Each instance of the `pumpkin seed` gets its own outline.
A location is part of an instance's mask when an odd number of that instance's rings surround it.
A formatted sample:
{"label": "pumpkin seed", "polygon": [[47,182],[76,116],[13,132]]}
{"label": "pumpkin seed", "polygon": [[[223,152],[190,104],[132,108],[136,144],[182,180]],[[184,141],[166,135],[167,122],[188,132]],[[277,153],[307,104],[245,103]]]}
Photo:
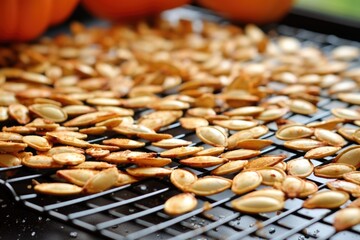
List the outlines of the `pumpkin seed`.
{"label": "pumpkin seed", "polygon": [[15,104],[10,104],[8,107],[8,112],[11,117],[15,119],[18,123],[22,124],[26,124],[30,122],[30,120],[29,111],[27,107],[23,105],[18,103],[13,103]]}
{"label": "pumpkin seed", "polygon": [[338,163],[346,163],[354,166],[359,169],[360,165],[360,157],[359,159],[360,153],[360,146],[352,146],[345,149],[337,155],[333,162]]}
{"label": "pumpkin seed", "polygon": [[0,152],[11,153],[17,152],[24,151],[24,150],[27,146],[27,144],[26,143],[22,143],[10,142],[0,141]]}
{"label": "pumpkin seed", "polygon": [[83,192],[89,194],[101,192],[106,190],[112,187],[117,182],[119,173],[118,174],[118,169],[115,167],[111,168],[109,168],[101,171],[88,180],[83,187]]}
{"label": "pumpkin seed", "polygon": [[331,53],[332,57],[336,60],[339,60],[350,61],[354,59],[358,58],[360,53],[358,48],[353,46],[349,46],[343,45],[344,46],[339,46],[333,49]]}
{"label": "pumpkin seed", "polygon": [[360,223],[360,209],[358,208],[344,208],[335,213],[333,225],[336,231],[342,231],[347,229]]}
{"label": "pumpkin seed", "polygon": [[207,196],[215,194],[222,192],[231,187],[232,183],[232,181],[226,178],[221,177],[217,176],[205,176],[207,177],[200,178],[198,179],[186,188],[187,190],[188,191],[200,196]]}
{"label": "pumpkin seed", "polygon": [[318,190],[318,186],[313,182],[308,180],[304,180],[304,187],[303,189],[298,195],[299,198],[303,198],[313,194],[317,192]]}
{"label": "pumpkin seed", "polygon": [[290,101],[289,107],[292,112],[306,115],[310,115],[316,113],[317,111],[317,107],[311,103],[305,100],[299,99],[295,99]]}
{"label": "pumpkin seed", "polygon": [[28,144],[28,146],[33,148],[39,151],[45,151],[50,150],[51,146],[52,145],[48,142],[46,138],[34,135],[27,135],[29,136],[24,136],[23,139],[24,143]]}
{"label": "pumpkin seed", "polygon": [[[98,111],[98,112],[89,113],[81,115],[70,120],[64,123],[63,125],[67,127],[71,127],[75,126],[76,127],[87,126],[92,125],[105,120],[119,116],[116,114],[118,113],[102,111]],[[31,110],[30,106],[29,109]]]}
{"label": "pumpkin seed", "polygon": [[88,161],[81,163],[75,166],[69,166],[69,168],[74,169],[87,169],[100,170],[115,167],[115,165],[104,162],[92,161]]}
{"label": "pumpkin seed", "polygon": [[129,175],[136,177],[164,177],[170,175],[172,171],[172,169],[168,169],[159,167],[138,167],[136,168],[127,168],[126,170]]}
{"label": "pumpkin seed", "polygon": [[355,196],[359,196],[360,192],[360,186],[354,183],[345,181],[343,180],[336,180],[328,182],[326,184],[331,190],[335,190],[344,191],[354,195]]}
{"label": "pumpkin seed", "polygon": [[136,182],[140,181],[139,180],[139,179],[132,176],[126,173],[119,171],[118,176],[118,178],[115,184],[114,183],[114,187],[117,187],[122,186]]}
{"label": "pumpkin seed", "polygon": [[53,147],[49,150],[45,152],[37,152],[40,156],[40,154],[42,155],[51,156],[58,153],[69,152],[71,152],[83,154],[84,152],[84,150],[83,149],[71,146],[55,146],[57,147]]}
{"label": "pumpkin seed", "polygon": [[276,137],[279,139],[284,140],[290,140],[303,138],[312,136],[314,132],[314,130],[305,126],[299,125],[286,125],[278,130],[276,133]]}
{"label": "pumpkin seed", "polygon": [[59,196],[64,196],[80,194],[82,192],[82,188],[72,184],[66,183],[41,183],[43,184],[39,184],[35,185],[34,190],[39,193],[43,194]]}
{"label": "pumpkin seed", "polygon": [[96,127],[84,128],[80,129],[79,132],[84,134],[95,135],[101,135],[106,132],[107,128],[108,127],[102,126],[94,126]]}
{"label": "pumpkin seed", "polygon": [[68,117],[66,112],[60,107],[56,105],[50,104],[34,104],[29,106],[29,110],[39,116],[45,119],[51,120],[55,122],[62,122],[66,120],[67,120]]}
{"label": "pumpkin seed", "polygon": [[268,109],[262,112],[256,117],[258,120],[267,121],[273,121],[282,117],[286,114],[288,113],[289,109],[287,108],[275,108],[271,109]]}
{"label": "pumpkin seed", "polygon": [[206,108],[198,107],[196,108],[192,108],[187,110],[187,114],[188,114],[193,117],[198,117],[203,118],[207,116],[212,116],[216,115],[216,114],[215,110],[211,108]]}
{"label": "pumpkin seed", "polygon": [[287,167],[287,166],[286,162],[280,162],[272,166],[278,168],[284,171],[286,171]]}
{"label": "pumpkin seed", "polygon": [[192,142],[181,139],[171,138],[169,139],[164,139],[157,142],[152,142],[152,145],[158,147],[168,149],[180,147],[185,146],[192,144]]}
{"label": "pumpkin seed", "polygon": [[259,138],[260,137],[267,133],[269,130],[266,126],[262,125],[261,126],[257,126],[253,128],[239,131],[240,132],[237,132],[228,138],[228,149],[232,150],[232,149],[236,148],[237,144],[240,140],[249,139]]}
{"label": "pumpkin seed", "polygon": [[315,137],[319,140],[333,146],[340,147],[344,146],[347,142],[338,134],[336,133],[325,129],[317,128],[314,133]]}
{"label": "pumpkin seed", "polygon": [[101,158],[106,156],[110,154],[110,151],[109,150],[98,148],[92,147],[85,150],[86,154],[90,155],[92,157],[97,158]]}
{"label": "pumpkin seed", "polygon": [[290,198],[294,198],[297,197],[304,191],[305,187],[305,181],[302,179],[298,177],[292,176],[287,176],[282,183],[280,187],[283,192]]}
{"label": "pumpkin seed", "polygon": [[129,139],[113,138],[111,139],[109,139],[103,140],[104,145],[105,144],[117,146],[121,148],[131,149],[138,148],[145,146],[145,143]]}
{"label": "pumpkin seed", "polygon": [[10,154],[0,154],[0,167],[9,167],[21,165],[21,161],[17,156]]}
{"label": "pumpkin seed", "polygon": [[236,108],[224,113],[225,115],[230,116],[255,116],[259,114],[265,110],[263,107],[255,106],[248,106],[244,107]]}
{"label": "pumpkin seed", "polygon": [[263,156],[249,161],[247,165],[246,164],[245,169],[264,169],[262,168],[273,166],[282,161],[286,158],[286,155],[270,155],[266,156]]}
{"label": "pumpkin seed", "polygon": [[262,184],[272,186],[276,184],[276,183],[280,183],[285,180],[286,174],[283,170],[278,168],[272,167],[265,167],[267,168],[260,169],[256,171],[262,176]]}
{"label": "pumpkin seed", "polygon": [[250,213],[255,213],[274,212],[283,209],[284,205],[284,201],[276,198],[265,196],[252,196],[250,197],[245,197],[247,198],[242,197],[234,200],[231,202],[231,206],[236,210],[241,212]]}
{"label": "pumpkin seed", "polygon": [[254,189],[260,185],[263,179],[261,174],[255,171],[245,171],[238,174],[234,177],[233,182],[231,189],[235,194],[241,194],[246,193]]}
{"label": "pumpkin seed", "polygon": [[173,161],[169,158],[165,158],[147,157],[131,157],[130,156],[129,161],[141,167],[162,167],[167,165],[171,163]]}
{"label": "pumpkin seed", "polygon": [[64,153],[59,153],[52,155],[53,160],[57,163],[61,165],[77,165],[81,163],[85,162],[85,157],[83,154],[77,153],[72,153],[66,152]]}
{"label": "pumpkin seed", "polygon": [[54,161],[52,157],[43,155],[36,155],[34,156],[30,156],[22,159],[22,164],[28,167],[33,168],[43,169],[56,168],[61,168],[62,166],[62,165]]}
{"label": "pumpkin seed", "polygon": [[172,171],[170,176],[170,180],[174,186],[175,186],[181,190],[184,191],[186,190],[186,187],[190,185],[197,180],[197,176],[192,172],[188,170],[180,169],[176,169]]}
{"label": "pumpkin seed", "polygon": [[358,112],[352,109],[344,108],[334,108],[332,109],[331,110],[332,114],[339,118],[341,118],[347,120],[353,121],[354,120],[360,120],[360,112]]}
{"label": "pumpkin seed", "polygon": [[4,141],[17,142],[22,142],[22,140],[23,136],[17,133],[7,132],[0,132],[0,141]]}
{"label": "pumpkin seed", "polygon": [[217,156],[224,152],[225,148],[223,147],[210,147],[212,148],[205,149],[194,154],[194,156]]}
{"label": "pumpkin seed", "polygon": [[241,140],[236,143],[236,147],[239,148],[250,149],[255,150],[259,150],[264,148],[272,144],[273,142],[272,140],[266,139],[244,139],[242,140]]}
{"label": "pumpkin seed", "polygon": [[326,144],[320,141],[312,139],[302,138],[304,139],[297,139],[284,142],[284,146],[287,148],[297,150],[308,151],[315,148],[321,147],[326,145]]}
{"label": "pumpkin seed", "polygon": [[262,153],[258,150],[241,149],[237,149],[237,150],[228,151],[222,154],[220,157],[225,158],[229,160],[240,160],[249,159],[256,156],[260,155]]}
{"label": "pumpkin seed", "polygon": [[296,158],[298,159],[294,159],[287,162],[287,170],[288,174],[294,176],[302,178],[304,178],[310,175],[313,171],[314,167],[311,161],[307,159],[303,158]]}
{"label": "pumpkin seed", "polygon": [[249,162],[246,160],[242,160],[244,161],[230,161],[218,167],[211,171],[212,174],[215,175],[224,175],[238,172],[244,168],[244,166]]}
{"label": "pumpkin seed", "polygon": [[180,118],[179,121],[182,127],[186,129],[193,130],[200,127],[204,127],[209,125],[209,123],[206,119],[198,117],[182,117],[184,118]]}
{"label": "pumpkin seed", "polygon": [[204,168],[214,166],[221,164],[222,164],[228,161],[227,159],[218,157],[210,156],[195,156],[197,157],[193,157],[185,159],[180,160],[179,162],[182,164],[194,167],[200,167]]}
{"label": "pumpkin seed", "polygon": [[315,122],[309,123],[305,126],[312,128],[321,128],[329,130],[334,130],[338,124],[344,122],[344,119],[337,118],[334,118],[326,120],[319,122]]}
{"label": "pumpkin seed", "polygon": [[338,129],[337,132],[346,139],[350,141],[355,141],[354,134],[355,133],[357,129],[354,128],[342,127]]}
{"label": "pumpkin seed", "polygon": [[356,184],[360,184],[360,172],[358,171],[353,171],[343,174],[343,178],[348,181],[351,182],[355,183]]}
{"label": "pumpkin seed", "polygon": [[56,173],[57,176],[66,180],[71,183],[81,187],[85,185],[86,182],[96,174],[100,172],[99,171],[86,169],[64,169],[62,170],[58,170]]}
{"label": "pumpkin seed", "polygon": [[284,201],[285,199],[285,194],[281,191],[277,189],[271,188],[263,188],[258,190],[245,194],[247,195],[242,196],[241,199],[249,198],[257,196],[261,196],[268,197],[272,198],[277,199],[280,201]]}
{"label": "pumpkin seed", "polygon": [[250,121],[235,119],[231,119],[229,120],[217,120],[213,121],[213,124],[218,125],[222,127],[226,128],[230,130],[235,130],[237,131],[246,129],[254,127],[258,125],[258,122],[256,121]]}
{"label": "pumpkin seed", "polygon": [[216,147],[226,147],[227,145],[227,137],[222,131],[217,128],[209,126],[206,126],[202,127],[198,127],[196,130],[196,134],[203,142]]}
{"label": "pumpkin seed", "polygon": [[343,163],[330,163],[324,165],[318,166],[314,168],[314,175],[321,177],[328,178],[342,178],[343,176],[343,174],[353,171],[357,170],[356,169],[355,167],[349,164]]}
{"label": "pumpkin seed", "polygon": [[197,201],[193,194],[187,193],[181,193],[170,198],[165,202],[164,206],[164,210],[167,214],[172,215],[179,215],[194,210],[197,205]]}
{"label": "pumpkin seed", "polygon": [[174,137],[170,134],[162,133],[156,133],[140,132],[141,133],[137,133],[136,136],[142,139],[148,140],[149,141],[154,142],[166,139],[170,139]]}
{"label": "pumpkin seed", "polygon": [[305,201],[303,203],[303,207],[306,208],[312,209],[313,208],[326,208],[330,209],[337,208],[344,204],[345,202],[349,200],[349,194],[345,192],[341,191],[337,191],[331,190],[330,191],[326,191],[318,192],[314,194],[309,198]]}
{"label": "pumpkin seed", "polygon": [[162,157],[179,158],[187,156],[192,155],[204,149],[202,148],[204,147],[192,147],[186,146],[188,147],[182,147],[174,148],[161,152],[160,155]]}
{"label": "pumpkin seed", "polygon": [[130,163],[129,158],[134,157],[152,157],[156,156],[156,153],[151,153],[139,152],[135,151],[125,150],[126,151],[114,152],[113,152],[106,156],[101,158],[101,160],[111,163],[118,164],[125,164]]}
{"label": "pumpkin seed", "polygon": [[304,156],[305,158],[310,159],[321,159],[334,154],[341,149],[341,147],[327,146],[323,146],[325,147],[320,147],[309,150]]}

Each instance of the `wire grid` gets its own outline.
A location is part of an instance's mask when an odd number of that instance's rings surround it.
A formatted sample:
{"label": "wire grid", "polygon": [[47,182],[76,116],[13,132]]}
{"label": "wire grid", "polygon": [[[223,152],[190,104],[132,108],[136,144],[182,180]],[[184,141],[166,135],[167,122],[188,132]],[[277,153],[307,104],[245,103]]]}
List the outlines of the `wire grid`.
{"label": "wire grid", "polygon": [[[55,171],[38,171],[19,166],[8,168],[0,168],[0,183],[6,186],[13,194],[15,200],[34,210],[44,213],[54,218],[68,223],[110,239],[257,239],[262,238],[271,239],[360,239],[360,224],[346,231],[336,233],[332,225],[335,210],[321,209],[306,209],[302,208],[303,199],[296,198],[286,200],[285,207],[282,211],[263,214],[245,214],[234,211],[230,205],[230,201],[238,197],[229,190],[212,196],[202,197],[198,196],[198,208],[188,213],[174,217],[169,216],[163,212],[165,200],[180,192],[166,179],[148,179],[141,182],[112,189],[99,193],[87,196],[61,198],[57,197],[38,195],[31,189],[32,181],[46,182],[53,181],[52,176]],[[326,51],[330,50],[337,45],[358,45],[358,43],[340,39],[334,36],[329,36],[285,26],[277,26],[276,31],[283,35],[295,36],[306,44],[316,43]],[[318,107],[318,112],[310,116],[288,113],[287,118],[294,121],[304,123],[325,120],[331,116],[330,109],[336,107],[354,108],[355,106],[330,98],[323,91]],[[270,132],[261,138],[274,140],[274,144],[263,150],[262,154],[276,154],[283,153],[288,156],[287,161],[302,156],[302,152],[284,148],[281,140],[277,139],[274,134],[277,129],[275,123],[271,122],[266,125],[270,128]],[[181,128],[179,123],[175,123],[159,131],[165,133],[170,133],[175,137],[192,141],[195,146],[207,146],[200,141],[193,132]],[[316,177],[313,174],[306,178],[318,184],[320,190],[326,189],[326,179]],[[214,168],[199,169],[188,168],[199,176],[205,175]],[[312,160],[314,167],[331,161],[329,157],[321,160]],[[143,150],[158,152],[162,150],[148,143]],[[283,87],[281,83],[271,82],[270,87],[275,89]],[[91,142],[97,142],[114,136],[103,136],[105,137],[92,139]],[[175,168],[180,165],[176,160],[169,166]],[[348,122],[345,126],[356,127]],[[202,207],[206,206],[207,212]]]}

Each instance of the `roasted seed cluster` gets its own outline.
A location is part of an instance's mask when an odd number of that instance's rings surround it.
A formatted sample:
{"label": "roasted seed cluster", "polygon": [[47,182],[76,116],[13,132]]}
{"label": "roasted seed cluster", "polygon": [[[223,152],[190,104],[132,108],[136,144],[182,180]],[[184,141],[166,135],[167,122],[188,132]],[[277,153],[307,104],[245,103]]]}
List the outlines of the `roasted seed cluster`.
{"label": "roasted seed cluster", "polygon": [[[359,49],[351,46],[339,46],[326,55],[317,46],[304,46],[295,38],[279,36],[270,38],[254,25],[247,25],[244,29],[234,26],[203,22],[201,31],[194,32],[190,21],[182,20],[176,25],[159,19],[153,27],[144,21],[130,26],[114,26],[107,28],[86,28],[78,23],[71,24],[71,35],[60,35],[54,38],[44,38],[32,44],[15,44],[0,48],[0,118],[3,127],[0,136],[0,167],[24,166],[30,168],[56,170],[57,182],[35,184],[34,188],[37,193],[57,195],[91,194],[151,177],[169,177],[174,186],[186,193],[172,197],[164,205],[164,211],[172,216],[196,209],[197,201],[194,195],[207,196],[229,189],[242,197],[232,201],[233,208],[241,212],[256,213],[282,210],[286,198],[307,198],[302,205],[306,208],[337,208],[347,202],[351,194],[356,199],[360,194],[360,148],[360,129],[342,126],[350,122],[360,126],[360,111],[356,108],[332,108],[333,117],[325,121],[302,124],[285,119],[290,113],[309,115],[316,113],[321,93],[351,104],[360,105],[360,67],[351,67],[351,61],[359,58]],[[285,155],[263,155],[262,150],[274,144],[271,140],[259,139],[270,131],[266,125],[271,122],[277,123],[276,136],[286,148],[304,153],[304,158],[290,159]],[[342,230],[360,222],[359,203],[358,199],[335,215],[334,227],[338,230]],[[176,138],[162,130],[176,122],[187,131],[193,131],[205,145],[199,146],[190,141]],[[305,178],[313,173],[319,177],[335,179],[326,183],[330,190],[318,192],[318,185]],[[199,177],[182,166],[198,168],[212,168],[208,175]],[[311,159],[322,159],[334,155],[332,163],[314,167]],[[94,136],[115,136],[98,143],[89,143],[88,139]],[[144,145],[151,145],[164,149],[160,153],[144,151]],[[177,169],[166,167],[174,161],[181,163]],[[262,184],[270,187],[256,190]]]}

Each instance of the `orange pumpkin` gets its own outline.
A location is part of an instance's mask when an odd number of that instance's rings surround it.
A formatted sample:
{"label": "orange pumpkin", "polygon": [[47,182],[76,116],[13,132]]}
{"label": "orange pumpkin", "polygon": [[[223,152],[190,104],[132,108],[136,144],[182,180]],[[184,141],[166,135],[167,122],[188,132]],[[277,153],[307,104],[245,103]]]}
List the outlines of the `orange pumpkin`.
{"label": "orange pumpkin", "polygon": [[258,24],[273,22],[278,20],[282,17],[290,10],[294,0],[198,0],[200,4],[208,8],[218,12],[224,16],[233,19],[248,23],[260,23]]}
{"label": "orange pumpkin", "polygon": [[120,20],[126,20],[156,14],[164,10],[180,6],[191,1],[189,0],[100,0],[83,0],[84,6],[92,13],[98,17],[117,21]]}
{"label": "orange pumpkin", "polygon": [[48,26],[60,23],[68,17],[76,6],[79,0],[0,0],[0,41],[23,41],[32,39],[37,37],[46,30]]}

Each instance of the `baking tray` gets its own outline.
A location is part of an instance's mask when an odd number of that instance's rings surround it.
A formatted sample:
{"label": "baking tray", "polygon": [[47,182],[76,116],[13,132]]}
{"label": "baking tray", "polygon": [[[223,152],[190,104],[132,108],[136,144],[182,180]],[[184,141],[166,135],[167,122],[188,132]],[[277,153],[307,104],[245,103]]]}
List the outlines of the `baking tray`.
{"label": "baking tray", "polygon": [[[15,201],[41,214],[100,236],[111,239],[283,239],[360,239],[360,224],[348,230],[337,233],[332,226],[333,216],[337,210],[319,209],[306,209],[302,208],[303,199],[296,198],[286,200],[285,208],[278,212],[259,214],[245,214],[234,211],[230,205],[230,201],[238,197],[229,190],[215,195],[204,197],[197,196],[199,203],[196,209],[188,213],[174,217],[167,216],[163,210],[166,199],[180,192],[171,184],[167,178],[159,179],[148,179],[137,183],[114,188],[94,195],[61,198],[57,197],[38,195],[30,187],[34,179],[40,182],[53,181],[51,176],[55,171],[36,171],[20,166],[8,168],[0,168],[0,184],[4,185],[11,193]],[[304,44],[314,44],[327,52],[340,45],[354,45],[360,47],[358,42],[347,40],[331,35],[325,35],[284,25],[274,25],[267,28],[274,30],[281,35],[296,37]],[[331,117],[330,109],[337,107],[356,108],[356,107],[333,98],[322,91],[320,96],[321,100],[318,104],[318,113],[308,116],[292,113],[287,115],[287,119],[303,123],[325,120]],[[281,141],[276,138],[274,134],[277,129],[274,121],[267,124],[271,131],[261,138],[274,140],[274,144],[263,150],[261,154],[278,154],[283,153],[287,155],[286,161],[302,156],[301,152],[284,148]],[[172,12],[165,13],[165,17],[180,16],[194,20],[203,18],[219,22],[224,20],[207,12],[200,12],[195,8],[176,9],[176,15]],[[175,137],[192,141],[194,146],[200,146],[204,145],[193,132],[181,128],[179,123],[175,123],[159,131],[163,133],[170,133]],[[307,178],[318,184],[319,189],[326,189],[326,179],[311,175]],[[205,176],[212,168],[202,169],[195,169],[189,168],[199,176]],[[319,160],[311,160],[316,167],[329,162],[331,157]],[[147,143],[143,150],[159,152],[158,148]],[[100,142],[110,136],[104,136],[99,138],[92,139],[91,142]],[[203,207],[204,203],[210,204],[210,210],[204,211]],[[175,168],[180,165],[176,160],[169,166]],[[280,83],[271,83],[275,89],[282,87]],[[354,61],[353,65],[358,66],[360,61]],[[348,122],[348,127],[357,127]],[[141,115],[142,111],[138,111],[137,116]],[[92,24],[99,24],[95,20]]]}

